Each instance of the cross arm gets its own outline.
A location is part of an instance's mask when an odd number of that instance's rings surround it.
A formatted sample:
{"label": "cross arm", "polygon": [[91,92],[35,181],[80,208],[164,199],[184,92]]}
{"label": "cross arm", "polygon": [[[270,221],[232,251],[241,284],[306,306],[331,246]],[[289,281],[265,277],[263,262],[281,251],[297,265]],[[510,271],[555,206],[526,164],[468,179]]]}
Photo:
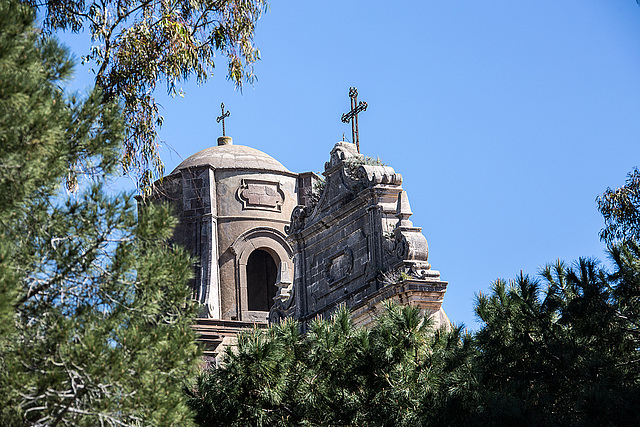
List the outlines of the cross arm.
{"label": "cross arm", "polygon": [[356,107],[347,113],[344,113],[341,118],[342,122],[344,123],[348,123],[354,117],[359,113],[366,110],[368,106],[366,102],[364,101],[360,101],[357,107]]}

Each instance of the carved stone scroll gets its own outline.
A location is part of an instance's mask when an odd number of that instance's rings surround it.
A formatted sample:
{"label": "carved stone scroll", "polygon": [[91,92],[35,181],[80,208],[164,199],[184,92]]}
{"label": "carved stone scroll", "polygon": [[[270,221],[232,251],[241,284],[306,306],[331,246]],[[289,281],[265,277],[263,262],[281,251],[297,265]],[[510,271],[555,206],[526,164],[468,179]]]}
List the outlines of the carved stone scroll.
{"label": "carved stone scroll", "polygon": [[396,237],[394,243],[394,250],[396,257],[403,260],[418,261],[428,261],[428,244],[426,239],[419,229],[415,229],[413,230],[397,230]]}
{"label": "carved stone scroll", "polygon": [[309,214],[309,207],[302,205],[298,205],[292,212],[289,225],[285,226],[285,233],[290,234],[295,233],[303,229],[305,225],[305,220]]}
{"label": "carved stone scroll", "polygon": [[271,324],[278,323],[283,319],[292,315],[294,310],[294,290],[290,272],[286,262],[281,262],[275,284],[278,290],[274,299],[274,303],[270,310],[269,317],[269,321]]}

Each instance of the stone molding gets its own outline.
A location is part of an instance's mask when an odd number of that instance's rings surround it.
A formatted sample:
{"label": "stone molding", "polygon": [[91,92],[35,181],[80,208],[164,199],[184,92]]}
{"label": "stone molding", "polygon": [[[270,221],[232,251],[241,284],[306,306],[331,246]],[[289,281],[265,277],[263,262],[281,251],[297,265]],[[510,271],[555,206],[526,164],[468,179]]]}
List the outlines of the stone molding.
{"label": "stone molding", "polygon": [[263,250],[273,257],[276,265],[280,266],[279,270],[282,270],[281,263],[286,263],[288,271],[293,271],[293,260],[292,262],[293,251],[286,239],[286,235],[277,229],[265,226],[252,228],[240,234],[229,248],[235,256],[236,288],[239,298],[239,308],[240,320],[254,322],[267,322],[269,315],[268,311],[264,312],[252,311],[248,310],[247,277],[246,267],[250,254],[257,249]]}
{"label": "stone molding", "polygon": [[286,239],[286,235],[282,232],[272,227],[261,226],[252,228],[240,234],[231,245],[230,248],[235,255],[240,256],[248,249],[260,249],[255,245],[258,238],[266,238],[278,243],[286,252],[286,258],[290,259],[293,255],[293,251]]}
{"label": "stone molding", "polygon": [[402,185],[402,175],[395,172],[393,168],[388,166],[372,165],[363,165],[359,167],[358,174],[358,178],[366,182],[370,186],[381,185],[379,184],[398,186]]}
{"label": "stone molding", "polygon": [[389,302],[417,307],[436,321],[436,327],[442,326],[446,327],[449,326],[447,317],[442,311],[441,307],[447,287],[447,282],[436,280],[422,280],[410,279],[389,285],[382,288],[364,300],[351,307],[352,311],[352,319],[357,326],[368,326],[380,315],[384,312],[384,303]]}
{"label": "stone molding", "polygon": [[[290,177],[297,178],[299,174],[294,172],[281,170],[275,168],[263,167],[265,168],[255,167],[243,167],[242,171],[265,173]],[[179,175],[182,171],[189,170],[194,170],[198,169],[207,168],[213,171],[229,171],[227,170],[235,171],[239,168],[231,167],[215,167],[211,165],[198,165],[196,166],[190,166],[177,169],[173,171],[168,175],[162,178],[163,179],[173,178],[174,176]]]}

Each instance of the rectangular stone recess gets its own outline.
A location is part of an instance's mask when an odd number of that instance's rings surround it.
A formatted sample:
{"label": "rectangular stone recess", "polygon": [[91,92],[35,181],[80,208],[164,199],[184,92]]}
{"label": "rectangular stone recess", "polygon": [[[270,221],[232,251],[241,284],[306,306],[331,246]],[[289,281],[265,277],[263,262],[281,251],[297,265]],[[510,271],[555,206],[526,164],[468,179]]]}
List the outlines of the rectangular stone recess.
{"label": "rectangular stone recess", "polygon": [[348,248],[346,249],[330,259],[327,270],[325,271],[327,282],[331,285],[341,281],[346,277],[353,267],[353,256],[349,253]]}
{"label": "rectangular stone recess", "polygon": [[243,179],[237,193],[240,200],[243,204],[243,209],[252,209],[281,211],[285,196],[283,191],[281,190],[279,182],[275,182],[263,180]]}

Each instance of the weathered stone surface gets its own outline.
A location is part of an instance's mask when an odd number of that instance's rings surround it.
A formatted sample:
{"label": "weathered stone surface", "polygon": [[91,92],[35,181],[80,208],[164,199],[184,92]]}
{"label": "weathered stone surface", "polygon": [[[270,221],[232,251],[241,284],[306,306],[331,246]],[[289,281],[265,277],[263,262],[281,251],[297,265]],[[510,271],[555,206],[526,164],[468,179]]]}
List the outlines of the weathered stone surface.
{"label": "weathered stone surface", "polygon": [[[282,164],[272,157],[252,147],[228,144],[209,147],[191,156],[178,165],[170,175],[172,175],[183,169],[192,167],[203,166],[209,166],[215,169],[233,169],[258,170],[280,172],[289,172]],[[230,136],[226,138],[230,141]]]}
{"label": "weathered stone surface", "polygon": [[270,156],[253,148],[233,144],[229,136],[220,141],[225,144],[208,148],[186,159],[168,176],[156,184],[154,198],[167,200],[174,204],[180,216],[180,224],[175,234],[175,240],[190,250],[198,261],[193,282],[194,296],[203,306],[202,317],[233,321],[256,322],[267,322],[269,310],[250,310],[248,304],[250,297],[247,286],[247,272],[249,259],[250,255],[257,250],[265,251],[277,266],[287,265],[287,271],[293,271],[292,250],[286,240],[284,229],[289,225],[291,212],[298,204],[298,174],[291,172]]}
{"label": "weathered stone surface", "polygon": [[[175,235],[175,241],[190,250],[197,260],[193,284],[194,296],[204,307],[197,329],[213,355],[223,338],[235,334],[239,328],[279,321],[286,317],[294,317],[306,322],[319,316],[328,316],[342,303],[351,308],[356,325],[367,325],[382,311],[385,300],[414,305],[435,318],[436,324],[449,324],[441,306],[447,285],[428,262],[429,248],[421,228],[412,224],[408,194],[402,189],[402,176],[391,167],[377,164],[368,164],[353,144],[345,142],[335,144],[325,165],[323,186],[319,176],[312,172],[292,173],[269,155],[252,148],[232,144],[230,136],[219,139],[221,145],[203,150],[185,160],[169,175],[157,183],[152,199],[170,201],[181,217]],[[275,295],[272,305],[267,310],[269,295]]]}
{"label": "weathered stone surface", "polygon": [[[447,283],[440,280],[440,273],[432,269],[428,262],[428,244],[419,227],[414,227],[409,218],[412,214],[407,194],[402,189],[402,176],[389,166],[364,164],[364,157],[358,153],[354,145],[339,141],[332,150],[324,172],[326,186],[316,206],[299,206],[292,211],[291,223],[287,230],[294,253],[295,316],[303,321],[330,314],[339,304],[345,304],[354,310],[354,317],[358,324],[368,324],[386,300],[415,305],[440,319],[446,319],[446,314],[439,314]],[[384,279],[392,276],[397,278],[392,282]]]}

